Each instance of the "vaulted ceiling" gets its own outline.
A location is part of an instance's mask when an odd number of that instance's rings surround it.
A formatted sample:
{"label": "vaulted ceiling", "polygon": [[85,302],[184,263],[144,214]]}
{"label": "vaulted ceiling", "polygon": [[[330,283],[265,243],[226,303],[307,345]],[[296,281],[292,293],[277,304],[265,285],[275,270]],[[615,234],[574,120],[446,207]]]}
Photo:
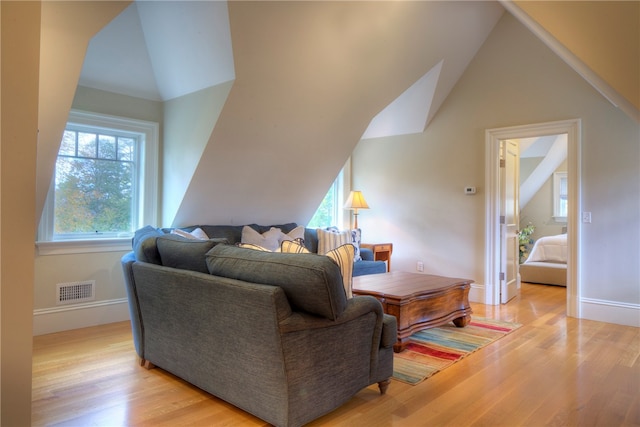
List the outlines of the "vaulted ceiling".
{"label": "vaulted ceiling", "polygon": [[[227,4],[222,1],[135,1],[91,40],[80,77],[80,85],[155,100],[164,101],[232,80],[235,76]],[[640,43],[638,2],[622,2],[616,9],[593,2],[572,2],[518,2],[501,2],[512,13],[567,60],[610,101],[638,120],[640,105],[640,63],[639,58]],[[471,25],[455,28],[437,23],[451,22],[451,14],[460,14],[460,7],[442,7],[442,2],[431,2],[424,24],[437,26],[433,36],[439,43],[427,45],[438,51],[441,61],[426,73],[376,116],[364,134],[364,138],[422,132],[459,77],[502,12],[497,4],[487,5],[494,13],[478,14]],[[607,20],[601,20],[602,7],[606,7]],[[620,49],[603,49],[612,43],[618,45]],[[446,75],[441,75],[442,63],[446,64]],[[601,37],[606,37],[609,43],[598,43]],[[615,66],[624,62],[624,67]]]}

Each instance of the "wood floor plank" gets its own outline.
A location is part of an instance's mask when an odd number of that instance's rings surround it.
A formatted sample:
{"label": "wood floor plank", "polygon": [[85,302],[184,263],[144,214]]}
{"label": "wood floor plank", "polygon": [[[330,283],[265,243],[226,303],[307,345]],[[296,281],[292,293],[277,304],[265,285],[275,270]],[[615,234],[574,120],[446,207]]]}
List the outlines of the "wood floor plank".
{"label": "wood floor plank", "polygon": [[[375,385],[362,390],[342,407],[313,422],[309,426],[538,426],[640,426],[640,329],[565,317],[566,291],[563,287],[523,284],[521,295],[505,305],[495,306],[472,304],[473,316],[493,318],[522,323],[521,328],[415,386],[393,381],[386,395],[380,396]],[[229,426],[266,426],[265,422],[224,402],[160,369],[147,370],[139,365],[134,349],[128,321],[34,337],[32,426]]]}

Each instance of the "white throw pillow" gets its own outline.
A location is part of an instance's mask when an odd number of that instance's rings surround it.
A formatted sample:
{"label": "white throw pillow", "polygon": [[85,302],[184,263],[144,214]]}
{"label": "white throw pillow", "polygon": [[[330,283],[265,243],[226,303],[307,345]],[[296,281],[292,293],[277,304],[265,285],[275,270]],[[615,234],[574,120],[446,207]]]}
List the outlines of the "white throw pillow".
{"label": "white throw pillow", "polygon": [[282,234],[280,241],[281,244],[284,241],[290,241],[299,240],[297,239],[304,241],[305,233],[305,227],[303,226],[298,226],[292,230],[288,233],[282,233]]}
{"label": "white throw pillow", "polygon": [[200,228],[199,227],[189,232],[185,231],[177,228],[172,230],[171,233],[177,235],[190,239],[204,240],[208,240],[209,238],[207,234]]}
{"label": "white throw pillow", "polygon": [[273,227],[268,231],[262,234],[261,234],[249,226],[244,226],[242,230],[241,243],[247,243],[260,246],[271,251],[276,251],[280,245],[281,237],[283,234],[280,229]]}

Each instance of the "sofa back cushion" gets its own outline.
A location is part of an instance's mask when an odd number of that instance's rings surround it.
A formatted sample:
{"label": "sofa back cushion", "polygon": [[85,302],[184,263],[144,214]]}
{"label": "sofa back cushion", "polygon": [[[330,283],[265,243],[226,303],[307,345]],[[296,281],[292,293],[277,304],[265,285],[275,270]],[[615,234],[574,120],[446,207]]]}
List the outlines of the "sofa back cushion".
{"label": "sofa back cushion", "polygon": [[205,259],[205,254],[215,246],[221,243],[226,243],[226,239],[216,239],[202,240],[188,239],[178,235],[172,234],[167,234],[156,238],[156,243],[161,263],[164,266],[206,273],[209,273]]}
{"label": "sofa back cushion", "polygon": [[156,242],[157,237],[162,236],[166,233],[154,227],[148,225],[136,231],[132,240],[132,247],[136,257],[136,260],[156,264],[161,264],[161,260],[157,249]]}
{"label": "sofa back cushion", "polygon": [[214,275],[256,283],[282,287],[292,307],[333,320],[337,319],[344,311],[347,305],[347,300],[339,267],[327,257],[311,254],[278,253],[259,251],[227,245],[217,245],[206,254],[206,262],[210,273]]}

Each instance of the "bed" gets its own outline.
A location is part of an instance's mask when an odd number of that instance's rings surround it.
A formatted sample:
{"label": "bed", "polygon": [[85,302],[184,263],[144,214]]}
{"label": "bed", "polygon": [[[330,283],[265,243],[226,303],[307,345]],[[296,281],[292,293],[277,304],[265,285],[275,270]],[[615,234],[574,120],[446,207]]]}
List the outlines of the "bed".
{"label": "bed", "polygon": [[567,234],[561,234],[559,235],[541,237],[535,242],[530,254],[526,261],[520,265],[520,274],[522,282],[544,284],[562,286],[566,286],[567,241]]}

